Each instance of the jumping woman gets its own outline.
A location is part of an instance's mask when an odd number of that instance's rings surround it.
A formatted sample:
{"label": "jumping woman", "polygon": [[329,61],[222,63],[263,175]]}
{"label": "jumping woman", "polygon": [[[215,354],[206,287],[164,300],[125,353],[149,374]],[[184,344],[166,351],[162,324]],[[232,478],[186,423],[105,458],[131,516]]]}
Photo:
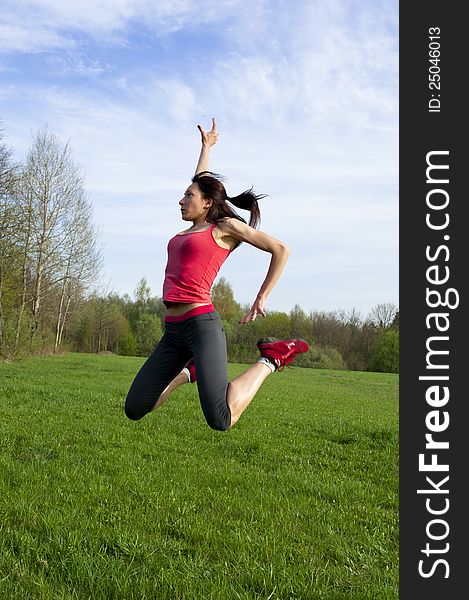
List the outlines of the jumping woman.
{"label": "jumping woman", "polygon": [[[217,430],[227,430],[236,423],[266,378],[276,370],[281,370],[293,360],[297,354],[308,351],[308,343],[298,339],[278,340],[269,337],[256,343],[260,353],[260,359],[232,381],[228,382],[226,340],[220,317],[212,305],[210,293],[213,282],[223,263],[242,241],[271,254],[269,269],[250,310],[239,323],[247,323],[255,320],[258,315],[265,317],[265,302],[285,267],[290,251],[286,244],[256,229],[260,216],[258,201],[262,196],[254,194],[252,188],[235,197],[228,197],[219,176],[209,171],[209,151],[218,138],[215,119],[212,119],[212,129],[207,132],[198,124],[202,145],[194,177],[179,203],[183,221],[192,222],[192,226],[174,236],[168,243],[168,256],[163,287],[163,301],[167,309],[164,335],[136,376],[126,397],[125,412],[131,420],[138,420],[164,403],[171,392],[182,384],[196,381],[203,413],[209,426]],[[250,211],[249,225],[238,215],[233,206]]]}

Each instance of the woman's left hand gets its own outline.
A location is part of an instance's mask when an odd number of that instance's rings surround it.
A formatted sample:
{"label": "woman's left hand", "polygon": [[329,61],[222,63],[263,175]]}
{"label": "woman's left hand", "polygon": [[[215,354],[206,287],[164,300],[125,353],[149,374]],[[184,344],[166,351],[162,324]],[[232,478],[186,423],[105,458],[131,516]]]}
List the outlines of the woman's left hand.
{"label": "woman's left hand", "polygon": [[256,299],[252,306],[250,310],[238,323],[246,323],[251,322],[255,320],[257,316],[265,317],[266,315],[264,310],[265,304],[265,300],[261,298],[256,298]]}

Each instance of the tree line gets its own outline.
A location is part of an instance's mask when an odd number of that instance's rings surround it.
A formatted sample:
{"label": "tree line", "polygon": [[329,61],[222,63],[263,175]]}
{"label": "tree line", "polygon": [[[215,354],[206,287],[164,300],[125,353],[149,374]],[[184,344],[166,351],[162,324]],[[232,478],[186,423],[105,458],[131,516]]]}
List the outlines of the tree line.
{"label": "tree line", "polygon": [[[213,303],[221,317],[227,340],[229,362],[251,363],[258,358],[256,343],[259,338],[272,336],[281,338],[300,337],[310,343],[310,351],[296,358],[295,365],[302,367],[359,370],[364,371],[399,372],[399,315],[396,307],[390,303],[376,305],[364,321],[355,310],[328,312],[313,311],[308,314],[297,304],[289,312],[273,311],[249,324],[239,324],[240,318],[249,310],[249,306],[238,303],[235,299],[231,285],[226,279],[220,278],[212,289]],[[128,294],[121,296],[111,293],[105,296],[94,294],[85,300],[68,324],[66,340],[69,350],[88,352],[110,352],[127,355],[148,356],[163,333],[165,309],[162,299],[152,294],[146,279],[142,277],[131,298]]]}
{"label": "tree line", "polygon": [[[97,230],[92,221],[92,207],[86,193],[83,176],[73,160],[70,147],[45,128],[37,133],[24,163],[15,163],[0,134],[0,356],[10,358],[30,353],[71,351],[100,353],[105,352],[144,357],[150,353],[163,333],[165,308],[161,298],[153,296],[145,278],[138,282],[133,297],[97,291],[102,263],[102,251]],[[213,302],[222,319],[227,339],[229,362],[253,362],[257,357],[256,341],[262,337],[301,337],[310,344],[310,350],[297,358],[295,364],[302,367],[399,372],[399,316],[397,308],[391,303],[376,305],[364,320],[357,311],[306,312],[297,304],[288,312],[269,312],[266,317],[242,326],[238,320],[250,309],[236,301],[230,283],[221,277],[212,289]]]}

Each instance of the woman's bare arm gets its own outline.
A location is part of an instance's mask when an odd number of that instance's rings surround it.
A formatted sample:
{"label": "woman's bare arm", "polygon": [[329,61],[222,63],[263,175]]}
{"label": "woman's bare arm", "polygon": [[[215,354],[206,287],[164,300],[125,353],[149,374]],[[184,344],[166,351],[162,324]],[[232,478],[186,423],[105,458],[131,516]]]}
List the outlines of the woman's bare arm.
{"label": "woman's bare arm", "polygon": [[218,139],[218,135],[215,118],[212,118],[212,126],[211,130],[207,132],[203,129],[201,125],[196,125],[201,134],[201,139],[202,145],[198,161],[196,168],[195,175],[201,172],[209,170],[209,156],[210,148],[216,143]]}
{"label": "woman's bare arm", "polygon": [[240,323],[245,323],[256,320],[257,315],[265,316],[264,308],[266,300],[277,282],[283,271],[287,261],[291,253],[290,249],[286,244],[262,231],[259,231],[236,219],[232,218],[225,221],[223,228],[226,236],[237,241],[243,241],[253,246],[271,254],[271,258],[268,270],[264,280],[261,285],[255,300],[250,310],[240,321]]}

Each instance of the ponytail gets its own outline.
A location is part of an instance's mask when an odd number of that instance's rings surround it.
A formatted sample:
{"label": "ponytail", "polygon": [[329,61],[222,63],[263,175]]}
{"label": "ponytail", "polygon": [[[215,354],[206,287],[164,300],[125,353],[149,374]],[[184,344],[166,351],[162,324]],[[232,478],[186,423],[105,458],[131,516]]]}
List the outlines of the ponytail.
{"label": "ponytail", "polygon": [[253,192],[252,186],[250,189],[245,191],[237,196],[226,199],[233,205],[239,208],[250,211],[250,216],[249,225],[256,229],[260,222],[260,210],[258,201],[267,195],[264,194],[258,195]]}
{"label": "ponytail", "polygon": [[207,222],[217,222],[227,217],[231,217],[246,222],[230,205],[250,212],[249,225],[256,229],[260,222],[260,211],[258,201],[267,196],[264,194],[255,194],[252,187],[249,189],[234,197],[228,197],[224,186],[222,182],[223,177],[215,173],[208,171],[203,171],[192,177],[192,182],[198,185],[204,197],[212,200],[212,205],[209,210],[207,216]]}

